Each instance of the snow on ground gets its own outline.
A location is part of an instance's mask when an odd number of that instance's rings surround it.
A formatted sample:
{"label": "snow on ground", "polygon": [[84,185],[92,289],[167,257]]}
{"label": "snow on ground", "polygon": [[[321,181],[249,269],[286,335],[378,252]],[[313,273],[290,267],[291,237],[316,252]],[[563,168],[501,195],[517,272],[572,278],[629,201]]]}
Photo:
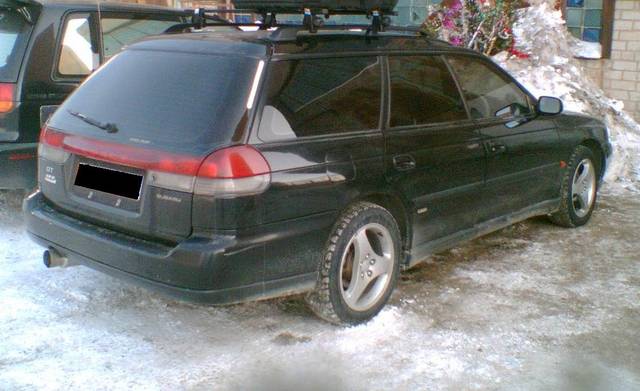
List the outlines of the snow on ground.
{"label": "snow on ground", "polygon": [[518,21],[513,29],[517,44],[517,49],[530,55],[530,59],[509,58],[504,52],[495,56],[494,60],[508,70],[528,89],[536,96],[548,95],[561,98],[565,105],[565,109],[589,114],[604,120],[608,128],[614,148],[614,156],[606,177],[608,191],[616,191],[624,189],[639,190],[640,184],[640,125],[624,111],[624,103],[608,98],[598,86],[586,77],[586,73],[573,57],[577,43],[567,30],[560,11],[554,11],[548,0],[533,0],[534,6],[520,10]]}
{"label": "snow on ground", "polygon": [[638,231],[640,200],[636,195],[620,194],[603,197],[590,225],[574,230],[558,228],[541,219],[530,220],[432,258],[428,264],[406,272],[389,305],[373,321],[357,327],[339,328],[320,321],[308,311],[300,297],[222,307],[209,307],[176,301],[83,267],[47,270],[41,263],[41,250],[23,234],[19,207],[0,200],[0,343],[0,389],[63,389],[74,388],[117,389],[300,389],[311,390],[454,389],[487,390],[589,389],[640,390],[640,273]]}

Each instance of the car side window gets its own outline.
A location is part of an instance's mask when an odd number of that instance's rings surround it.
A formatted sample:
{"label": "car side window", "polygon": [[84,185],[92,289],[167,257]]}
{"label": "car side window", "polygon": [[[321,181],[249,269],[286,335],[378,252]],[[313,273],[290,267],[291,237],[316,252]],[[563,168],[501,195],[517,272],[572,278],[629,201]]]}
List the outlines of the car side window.
{"label": "car side window", "polygon": [[103,48],[105,61],[109,59],[119,52],[123,47],[149,35],[161,34],[170,27],[181,22],[179,17],[156,15],[130,14],[113,15],[103,14],[100,21],[103,38]]}
{"label": "car side window", "polygon": [[64,26],[59,58],[57,66],[57,70],[60,75],[69,76],[86,76],[99,66],[99,55],[92,46],[91,41],[91,32],[89,14],[73,14],[67,18]]}
{"label": "car side window", "polygon": [[476,119],[491,118],[511,118],[531,114],[531,107],[529,99],[519,86],[514,83],[509,77],[483,61],[476,58],[465,56],[449,56],[448,60],[455,73],[464,95],[472,118]]}
{"label": "car side window", "polygon": [[468,119],[463,102],[456,85],[444,61],[438,56],[389,56],[389,68],[391,95],[391,104],[390,123],[391,127],[421,125]]}
{"label": "car side window", "polygon": [[265,89],[266,99],[257,136],[264,141],[271,141],[375,129],[379,126],[381,99],[381,83],[379,59],[374,56],[364,57],[334,58],[291,60],[272,62],[267,73],[268,78]]}

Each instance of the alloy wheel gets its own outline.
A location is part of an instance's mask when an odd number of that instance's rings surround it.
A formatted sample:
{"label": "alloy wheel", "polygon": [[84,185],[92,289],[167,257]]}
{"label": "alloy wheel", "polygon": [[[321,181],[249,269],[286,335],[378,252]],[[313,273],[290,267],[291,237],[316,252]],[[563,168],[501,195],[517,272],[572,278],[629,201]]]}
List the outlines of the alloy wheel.
{"label": "alloy wheel", "polygon": [[577,166],[574,173],[571,191],[572,191],[572,201],[575,214],[581,218],[587,215],[590,211],[595,198],[596,186],[596,179],[595,170],[592,162],[588,159],[583,159]]}
{"label": "alloy wheel", "polygon": [[370,223],[361,227],[350,240],[342,257],[340,267],[341,274],[340,283],[340,291],[345,302],[353,311],[366,311],[375,306],[385,292],[393,274],[395,258],[393,241],[390,232],[382,224]]}

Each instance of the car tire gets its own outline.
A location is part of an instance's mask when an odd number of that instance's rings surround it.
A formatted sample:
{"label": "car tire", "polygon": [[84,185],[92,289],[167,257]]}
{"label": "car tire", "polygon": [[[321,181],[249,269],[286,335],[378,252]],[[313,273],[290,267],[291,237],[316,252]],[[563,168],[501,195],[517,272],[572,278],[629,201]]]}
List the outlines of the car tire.
{"label": "car tire", "polygon": [[320,317],[332,323],[342,325],[355,325],[370,320],[383,308],[395,287],[399,272],[401,255],[401,237],[397,222],[387,210],[378,205],[368,202],[358,202],[348,208],[341,216],[335,225],[323,252],[320,264],[318,279],[315,290],[307,295],[306,300],[311,309]]}
{"label": "car tire", "polygon": [[562,179],[561,190],[561,201],[559,210],[549,216],[552,222],[561,226],[571,228],[581,226],[588,222],[594,209],[596,202],[598,186],[597,185],[599,174],[594,154],[590,149],[584,146],[580,145],[574,151],[568,163]]}

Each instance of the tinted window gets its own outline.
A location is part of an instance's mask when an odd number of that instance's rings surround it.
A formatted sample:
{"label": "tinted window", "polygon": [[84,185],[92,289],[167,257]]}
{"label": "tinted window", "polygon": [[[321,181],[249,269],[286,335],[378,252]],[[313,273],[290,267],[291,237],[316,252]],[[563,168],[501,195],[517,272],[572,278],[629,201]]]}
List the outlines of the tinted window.
{"label": "tinted window", "polygon": [[[237,129],[242,131],[246,125],[247,100],[257,67],[257,60],[229,55],[220,56],[185,53],[127,50],[117,55],[105,66],[97,71],[67,99],[50,120],[50,126],[68,132],[130,144],[136,143],[171,151],[202,154],[219,144],[231,141]],[[69,112],[79,113],[95,121],[115,124],[119,130],[111,134],[87,123]]]}
{"label": "tinted window", "polygon": [[390,123],[392,127],[427,124],[467,119],[467,115],[461,98],[456,85],[445,63],[440,57],[432,56],[395,56],[389,58],[391,90],[391,112]]}
{"label": "tinted window", "polygon": [[8,9],[0,9],[0,82],[16,82],[31,30],[31,26],[25,21],[24,17],[14,10]]}
{"label": "tinted window", "polygon": [[457,56],[448,59],[457,77],[473,118],[509,117],[526,114],[530,112],[529,100],[523,91],[505,75],[483,61],[471,57]]}
{"label": "tinted window", "polygon": [[124,46],[132,43],[146,36],[151,35],[160,34],[170,27],[181,22],[178,17],[165,16],[135,15],[111,16],[103,15],[101,21],[101,25],[103,36],[104,55],[107,60],[120,51]]}
{"label": "tinted window", "polygon": [[306,59],[302,60],[273,62],[268,73],[266,104],[260,126],[259,137],[265,141],[310,136],[322,135],[378,128],[380,109],[381,83],[378,57],[360,57],[355,58]]}
{"label": "tinted window", "polygon": [[99,66],[99,58],[98,53],[93,50],[91,43],[91,32],[89,18],[88,14],[77,14],[68,18],[65,25],[60,52],[58,67],[58,73],[62,75],[75,75],[82,76],[87,75]]}

